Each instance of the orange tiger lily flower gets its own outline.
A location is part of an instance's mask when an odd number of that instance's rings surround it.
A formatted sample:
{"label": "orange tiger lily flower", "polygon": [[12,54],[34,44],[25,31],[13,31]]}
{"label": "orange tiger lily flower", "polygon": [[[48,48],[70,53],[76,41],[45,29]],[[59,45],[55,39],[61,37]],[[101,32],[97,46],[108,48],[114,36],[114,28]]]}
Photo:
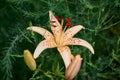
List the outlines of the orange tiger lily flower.
{"label": "orange tiger lily flower", "polygon": [[65,64],[66,69],[67,68],[71,62],[71,52],[68,46],[69,45],[79,45],[83,46],[87,48],[94,54],[94,50],[92,46],[86,41],[82,39],[78,38],[73,38],[74,35],[82,29],[84,29],[84,27],[80,25],[74,26],[66,30],[65,29],[64,31],[62,26],[55,17],[51,11],[49,11],[50,22],[51,26],[52,33],[45,29],[41,27],[33,26],[26,28],[29,30],[31,30],[40,34],[46,39],[42,41],[37,45],[37,46],[34,52],[34,56],[33,54],[34,58],[40,57],[39,56],[43,50],[47,49],[48,48],[52,48],[57,47],[57,49],[62,57],[63,60]]}

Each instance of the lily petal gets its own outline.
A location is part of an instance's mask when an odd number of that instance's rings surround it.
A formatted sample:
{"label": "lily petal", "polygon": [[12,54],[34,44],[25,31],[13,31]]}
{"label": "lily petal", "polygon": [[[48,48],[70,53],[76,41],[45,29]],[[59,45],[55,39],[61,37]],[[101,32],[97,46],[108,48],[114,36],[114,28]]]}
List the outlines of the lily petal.
{"label": "lily petal", "polygon": [[44,36],[45,39],[50,40],[48,39],[53,39],[54,38],[52,34],[47,30],[43,28],[35,26],[32,26],[27,28],[29,30],[31,30],[40,34],[43,36]]}
{"label": "lily petal", "polygon": [[[51,29],[54,35],[57,42],[59,41],[62,31],[62,27],[58,21],[53,14],[52,11],[49,11],[49,15],[51,24]],[[53,22],[55,23],[52,23]]]}
{"label": "lily petal", "polygon": [[42,51],[48,48],[52,48],[56,47],[56,43],[55,42],[51,40],[52,41],[48,40],[44,40],[40,42],[36,48],[34,52],[34,56],[33,54],[34,58],[36,58],[40,55]]}
{"label": "lily petal", "polygon": [[79,45],[83,46],[87,48],[94,54],[94,50],[92,46],[86,41],[82,39],[76,38],[71,38],[69,39],[65,41],[64,41],[63,45]]}
{"label": "lily petal", "polygon": [[83,29],[85,28],[81,25],[77,25],[77,26],[72,27],[66,30],[66,33],[65,31],[63,39],[67,39],[71,38],[82,29]]}
{"label": "lily petal", "polygon": [[57,48],[60,53],[60,54],[62,57],[65,64],[66,69],[71,62],[71,52],[69,48],[70,47],[64,46],[60,47]]}

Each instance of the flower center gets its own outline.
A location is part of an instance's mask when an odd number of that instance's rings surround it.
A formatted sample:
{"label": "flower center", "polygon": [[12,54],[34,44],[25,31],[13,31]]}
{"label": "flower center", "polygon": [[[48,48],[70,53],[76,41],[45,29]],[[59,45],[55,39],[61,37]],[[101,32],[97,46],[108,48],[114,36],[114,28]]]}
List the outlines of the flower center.
{"label": "flower center", "polygon": [[[68,28],[71,26],[73,26],[73,24],[71,24],[71,18],[69,16],[67,19],[67,23],[66,23],[64,28],[63,26],[64,22],[64,18],[59,18],[57,15],[55,18],[62,23],[60,24],[62,25],[58,26],[57,25],[56,21],[51,21],[51,23],[52,27],[57,28],[58,27],[62,27],[57,29],[56,28],[56,32],[60,32],[58,34],[60,35],[55,36],[57,45],[60,46],[62,46],[63,37],[62,39],[63,35],[63,34],[66,30]],[[59,29],[59,30],[58,31],[58,29]]]}
{"label": "flower center", "polygon": [[[62,27],[62,31],[65,31],[67,27],[70,27],[74,25],[72,24],[71,23],[71,18],[69,16],[67,19],[67,22],[64,28]],[[63,27],[64,19],[65,18],[60,18],[57,16],[54,17],[59,21],[61,21],[61,27],[62,25]],[[57,27],[56,22],[57,21],[51,21],[53,27],[56,28]]]}

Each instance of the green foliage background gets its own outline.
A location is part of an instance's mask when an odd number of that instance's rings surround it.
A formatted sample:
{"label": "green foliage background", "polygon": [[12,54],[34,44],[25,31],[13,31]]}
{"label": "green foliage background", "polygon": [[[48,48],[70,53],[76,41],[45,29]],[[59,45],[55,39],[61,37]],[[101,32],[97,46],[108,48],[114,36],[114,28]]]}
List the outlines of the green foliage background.
{"label": "green foliage background", "polygon": [[92,55],[89,51],[89,50],[83,47],[77,46],[70,46],[71,51],[74,55],[79,54],[83,57],[83,61],[82,66],[78,74],[74,79],[75,80],[119,80],[120,78],[120,23],[120,0],[0,0],[0,80],[64,80],[64,74],[65,68],[62,60],[61,57],[56,49],[48,49],[42,52],[42,53],[38,59],[36,60],[38,69],[35,71],[30,71],[24,62],[23,57],[23,50],[28,49],[33,53],[38,43],[44,39],[41,35],[26,30],[27,27],[31,25],[30,23],[32,22],[32,25],[44,27],[46,29],[50,30],[48,11],[51,10],[55,13],[54,14],[58,16],[66,19],[69,17],[73,18],[72,19],[72,23],[75,25],[82,24],[86,29],[79,32],[76,36],[81,38],[91,43],[95,50],[95,55]]}

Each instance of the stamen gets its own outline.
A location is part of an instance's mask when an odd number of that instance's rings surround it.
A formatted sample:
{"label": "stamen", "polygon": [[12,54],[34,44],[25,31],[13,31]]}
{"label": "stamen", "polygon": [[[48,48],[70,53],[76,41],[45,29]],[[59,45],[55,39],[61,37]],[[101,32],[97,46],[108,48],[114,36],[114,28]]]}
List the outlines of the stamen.
{"label": "stamen", "polygon": [[71,19],[69,16],[67,20],[68,22],[68,24],[71,20]]}
{"label": "stamen", "polygon": [[71,19],[72,18],[68,17],[66,25],[68,27],[72,26],[74,25],[70,23]]}
{"label": "stamen", "polygon": [[62,17],[61,26],[63,26],[64,20]]}
{"label": "stamen", "polygon": [[55,17],[58,21],[61,20],[58,16],[55,16]]}
{"label": "stamen", "polygon": [[73,26],[74,25],[70,23],[66,23],[66,26],[71,27],[69,26]]}

